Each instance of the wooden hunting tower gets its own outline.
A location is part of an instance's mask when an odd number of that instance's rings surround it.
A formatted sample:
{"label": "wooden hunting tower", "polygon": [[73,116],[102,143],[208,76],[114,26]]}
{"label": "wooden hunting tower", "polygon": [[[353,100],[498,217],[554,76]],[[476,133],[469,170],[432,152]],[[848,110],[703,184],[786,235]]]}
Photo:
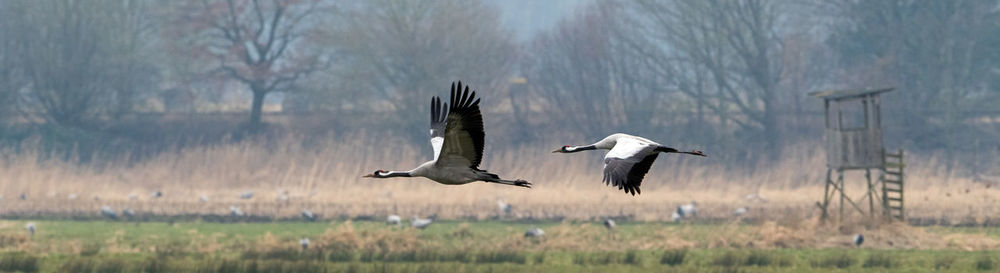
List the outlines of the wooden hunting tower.
{"label": "wooden hunting tower", "polygon": [[[850,170],[865,170],[868,191],[858,201],[863,202],[867,197],[869,205],[868,215],[876,215],[875,198],[881,197],[880,208],[885,217],[903,219],[902,195],[903,191],[903,153],[901,149],[895,154],[885,152],[882,140],[880,101],[879,95],[895,88],[875,89],[836,90],[815,92],[810,95],[824,99],[825,119],[825,145],[827,157],[827,172],[826,187],[823,203],[816,204],[823,210],[822,219],[828,218],[828,209],[837,193],[840,195],[840,215],[842,219],[846,201],[860,212],[866,214],[862,208],[847,196],[844,190],[843,172]],[[871,169],[877,169],[881,171],[878,181],[874,184],[871,178]],[[837,171],[837,179],[833,180],[832,173]],[[881,195],[877,185],[881,181]]]}

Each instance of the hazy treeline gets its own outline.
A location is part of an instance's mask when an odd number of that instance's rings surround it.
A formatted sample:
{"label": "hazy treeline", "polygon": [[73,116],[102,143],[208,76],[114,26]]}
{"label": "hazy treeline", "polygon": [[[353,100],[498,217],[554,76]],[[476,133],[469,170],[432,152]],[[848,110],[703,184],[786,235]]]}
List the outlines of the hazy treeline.
{"label": "hazy treeline", "polygon": [[[506,22],[500,10],[517,13],[522,1],[417,0],[413,1],[214,0],[157,1],[147,0],[13,0],[0,3],[0,136],[10,140],[54,134],[65,143],[94,138],[109,144],[121,138],[141,146],[148,140],[128,134],[135,130],[169,132],[179,127],[135,117],[159,113],[232,112],[224,109],[203,110],[201,105],[240,101],[244,122],[230,121],[232,133],[257,132],[268,122],[264,104],[280,97],[283,112],[322,117],[320,122],[291,115],[281,123],[313,122],[339,132],[368,127],[411,136],[415,143],[424,143],[427,121],[426,108],[431,95],[444,95],[450,82],[460,79],[483,91],[491,138],[506,144],[534,143],[555,134],[576,136],[572,140],[593,140],[615,131],[644,134],[663,141],[714,150],[722,159],[777,158],[789,144],[821,139],[821,101],[807,94],[818,90],[894,86],[898,90],[884,95],[883,107],[888,146],[934,152],[981,165],[1000,150],[1000,0],[929,1],[812,1],[808,0],[604,1],[575,5],[548,5],[575,11],[532,12],[535,16],[571,14],[553,25],[525,36],[522,24]],[[188,121],[195,123],[210,118],[191,115]]]}

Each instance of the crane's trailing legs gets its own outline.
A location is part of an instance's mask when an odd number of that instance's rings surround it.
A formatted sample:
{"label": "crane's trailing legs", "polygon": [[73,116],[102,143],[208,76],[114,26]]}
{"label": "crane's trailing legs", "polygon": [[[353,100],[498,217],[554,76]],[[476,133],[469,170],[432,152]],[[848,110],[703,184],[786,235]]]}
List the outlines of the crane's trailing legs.
{"label": "crane's trailing legs", "polygon": [[479,180],[486,182],[493,183],[531,188],[532,184],[524,180],[519,179],[515,180],[507,180],[501,179],[498,175],[484,171],[479,172],[483,176]]}

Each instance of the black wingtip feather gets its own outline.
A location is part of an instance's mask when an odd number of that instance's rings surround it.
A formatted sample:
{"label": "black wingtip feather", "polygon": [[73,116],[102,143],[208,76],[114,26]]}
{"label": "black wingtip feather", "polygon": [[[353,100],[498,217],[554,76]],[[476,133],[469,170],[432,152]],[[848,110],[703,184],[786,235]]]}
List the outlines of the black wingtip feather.
{"label": "black wingtip feather", "polygon": [[444,121],[447,115],[448,109],[446,104],[442,105],[440,97],[434,96],[431,102],[431,120],[432,124],[435,123]]}
{"label": "black wingtip feather", "polygon": [[[482,115],[478,105],[480,101],[475,95],[475,91],[468,86],[464,86],[461,81],[453,81],[451,86],[450,107],[446,105],[447,112],[441,116],[441,121],[451,121],[450,116],[455,115],[461,123],[459,126],[468,133],[472,140],[476,154],[472,162],[471,167],[478,167],[481,161],[484,144],[485,132],[483,128]],[[454,125],[448,125],[449,128]]]}
{"label": "black wingtip feather", "polygon": [[466,104],[469,98],[468,97],[469,93],[468,88],[466,85],[466,89],[463,91],[460,90],[461,94],[460,105],[464,107]]}
{"label": "black wingtip feather", "polygon": [[431,121],[432,123],[438,120],[438,113],[439,113],[438,109],[438,105],[437,100],[439,99],[435,96],[433,96],[431,102]]}
{"label": "black wingtip feather", "polygon": [[[456,93],[457,95],[456,88],[456,83],[454,82],[453,81],[451,89],[451,93],[450,100],[449,99],[450,104],[454,106],[456,101]],[[461,84],[459,81],[458,85],[459,87],[457,88],[460,88]]]}

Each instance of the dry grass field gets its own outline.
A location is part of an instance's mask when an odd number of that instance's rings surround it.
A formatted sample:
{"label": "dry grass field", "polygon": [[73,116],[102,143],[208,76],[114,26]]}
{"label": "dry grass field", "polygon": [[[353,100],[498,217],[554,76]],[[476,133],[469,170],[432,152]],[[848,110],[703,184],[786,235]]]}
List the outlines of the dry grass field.
{"label": "dry grass field", "polygon": [[[790,147],[780,163],[734,166],[714,161],[712,155],[723,151],[705,150],[709,157],[661,156],[647,176],[639,196],[630,196],[600,183],[602,151],[569,155],[549,153],[563,143],[553,142],[553,147],[533,145],[510,149],[488,147],[483,167],[504,177],[525,179],[534,183],[533,189],[478,183],[460,186],[444,186],[422,178],[366,179],[360,176],[378,169],[407,170],[430,158],[429,145],[413,146],[399,138],[359,134],[347,138],[306,145],[301,139],[288,138],[263,144],[252,141],[167,152],[138,163],[113,162],[101,165],[35,159],[30,155],[8,153],[0,159],[0,196],[0,215],[15,216],[47,215],[96,216],[100,206],[107,205],[117,210],[129,208],[145,215],[228,214],[230,206],[237,206],[251,215],[281,218],[294,217],[304,208],[328,218],[382,217],[391,213],[405,217],[435,215],[441,219],[486,219],[499,216],[496,201],[500,197],[515,207],[510,218],[586,220],[608,217],[639,221],[668,221],[675,206],[695,200],[699,206],[699,219],[732,221],[732,212],[736,207],[749,206],[748,220],[760,221],[797,222],[819,215],[814,203],[822,199],[825,170],[822,149],[807,145]],[[972,225],[995,224],[1000,214],[1000,188],[996,178],[963,176],[960,171],[949,171],[931,157],[908,156],[906,204],[908,218],[948,225]],[[863,191],[863,173],[853,173],[846,176],[848,192],[857,200]],[[252,199],[240,199],[241,192],[254,191]],[[161,191],[164,197],[152,198],[153,191]],[[745,198],[752,193],[765,199]],[[27,200],[18,200],[21,193],[27,194]],[[201,196],[207,197],[208,202],[199,202]]]}
{"label": "dry grass field", "polygon": [[[366,179],[360,177],[377,169],[406,170],[430,158],[429,147],[408,145],[401,138],[364,134],[318,143],[296,138],[265,142],[250,141],[165,152],[141,162],[105,161],[104,165],[38,159],[30,154],[0,151],[0,226],[0,271],[49,272],[490,272],[641,272],[670,270],[680,272],[893,272],[957,272],[996,269],[995,252],[1000,246],[996,225],[1000,212],[1000,188],[995,177],[964,175],[961,170],[948,170],[932,156],[908,156],[906,203],[909,224],[868,220],[850,210],[846,219],[820,223],[815,203],[822,198],[825,171],[823,150],[807,145],[790,147],[780,163],[764,164],[749,158],[738,167],[708,157],[661,156],[645,179],[641,196],[630,196],[600,183],[602,151],[569,155],[549,153],[563,143],[502,149],[488,147],[483,167],[507,177],[527,179],[536,185],[531,189],[479,183],[447,187],[422,178]],[[437,217],[438,221],[426,230],[388,226],[380,221],[387,215]],[[680,223],[669,222],[676,205],[697,201],[700,215]],[[103,206],[136,211],[135,217],[104,221],[98,211]],[[846,176],[851,196],[862,195],[862,173]],[[524,238],[525,229],[543,227],[547,233],[543,239]],[[852,251],[851,237],[860,232],[867,237],[862,250]],[[321,216],[318,222],[301,221],[299,214],[304,208]],[[619,228],[609,233],[599,222],[607,218],[618,220]],[[296,242],[304,236],[314,241],[309,251],[300,251]],[[512,213],[504,214],[496,207],[499,198],[513,205]],[[250,216],[229,217],[230,206],[237,206]],[[749,213],[739,218],[733,215],[734,208],[749,206]],[[24,230],[29,221],[39,226],[33,237]],[[251,199],[239,197],[246,191],[255,192]],[[150,195],[160,190],[162,198]]]}

